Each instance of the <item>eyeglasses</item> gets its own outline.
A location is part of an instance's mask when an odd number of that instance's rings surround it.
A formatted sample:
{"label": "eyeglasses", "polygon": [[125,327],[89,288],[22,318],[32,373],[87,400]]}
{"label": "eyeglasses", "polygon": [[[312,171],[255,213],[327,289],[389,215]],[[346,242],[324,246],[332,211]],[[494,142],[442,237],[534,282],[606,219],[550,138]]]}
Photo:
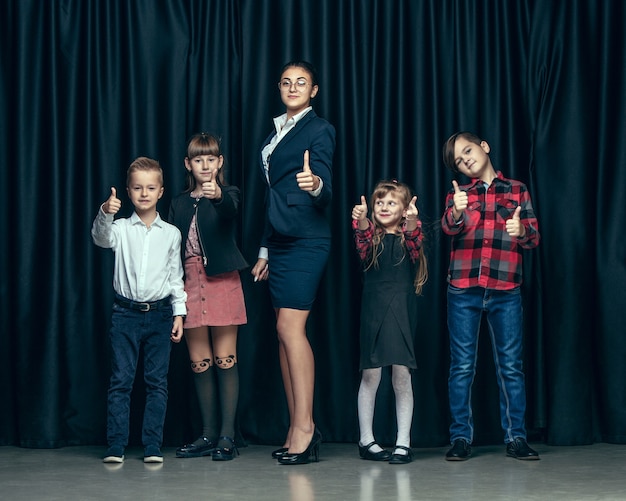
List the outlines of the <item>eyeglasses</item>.
{"label": "eyeglasses", "polygon": [[293,82],[289,79],[284,79],[279,82],[278,85],[281,90],[290,90],[294,85],[297,91],[303,91],[308,85],[307,79],[300,78]]}

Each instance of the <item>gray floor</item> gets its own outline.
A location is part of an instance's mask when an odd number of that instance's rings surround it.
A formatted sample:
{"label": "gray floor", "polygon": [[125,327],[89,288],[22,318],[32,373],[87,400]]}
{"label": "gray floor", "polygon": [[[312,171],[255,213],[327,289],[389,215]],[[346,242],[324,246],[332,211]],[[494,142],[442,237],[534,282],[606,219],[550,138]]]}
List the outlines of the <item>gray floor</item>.
{"label": "gray floor", "polygon": [[272,447],[253,445],[243,449],[239,458],[229,462],[213,462],[210,458],[176,459],[172,448],[164,449],[164,465],[143,465],[141,448],[128,449],[125,464],[112,467],[101,462],[102,447],[69,447],[52,450],[0,447],[0,500],[102,500],[106,499],[135,500],[270,500],[276,501],[351,500],[367,501],[386,500],[398,501],[433,500],[626,500],[626,446],[605,444],[576,447],[552,447],[540,444],[532,444],[541,454],[541,461],[524,462],[505,457],[503,446],[474,447],[474,458],[464,462],[446,462],[443,458],[446,449],[414,449],[414,462],[405,466],[359,460],[356,445],[322,443],[320,463],[297,466],[281,466],[269,457]]}

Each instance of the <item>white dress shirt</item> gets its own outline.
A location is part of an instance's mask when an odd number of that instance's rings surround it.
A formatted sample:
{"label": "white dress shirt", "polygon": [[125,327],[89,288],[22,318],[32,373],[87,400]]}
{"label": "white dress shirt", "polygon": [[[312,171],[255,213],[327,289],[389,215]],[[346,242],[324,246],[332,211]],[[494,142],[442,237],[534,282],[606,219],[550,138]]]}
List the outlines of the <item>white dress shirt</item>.
{"label": "white dress shirt", "polygon": [[128,218],[114,219],[113,215],[104,213],[101,207],[93,223],[91,232],[94,243],[100,247],[113,249],[115,256],[113,284],[115,292],[128,299],[139,302],[151,302],[170,297],[173,309],[173,316],[186,315],[186,302],[187,296],[184,290],[183,271],[181,260],[181,233],[176,227],[162,220],[158,213],[152,225],[148,228],[135,212]]}

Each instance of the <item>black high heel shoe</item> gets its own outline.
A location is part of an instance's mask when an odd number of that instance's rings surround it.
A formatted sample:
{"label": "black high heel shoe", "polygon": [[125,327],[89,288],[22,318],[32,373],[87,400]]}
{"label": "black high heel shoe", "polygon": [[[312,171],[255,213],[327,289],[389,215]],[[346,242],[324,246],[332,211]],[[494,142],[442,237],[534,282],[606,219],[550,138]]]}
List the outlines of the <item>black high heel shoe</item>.
{"label": "black high heel shoe", "polygon": [[287,453],[288,449],[287,447],[283,447],[275,450],[271,453],[272,457],[272,458],[277,459]]}
{"label": "black high heel shoe", "polygon": [[319,447],[322,439],[322,435],[317,428],[315,428],[311,441],[305,451],[298,453],[291,453],[285,452],[279,457],[277,459],[280,464],[287,465],[306,464],[312,461],[317,463],[319,460]]}

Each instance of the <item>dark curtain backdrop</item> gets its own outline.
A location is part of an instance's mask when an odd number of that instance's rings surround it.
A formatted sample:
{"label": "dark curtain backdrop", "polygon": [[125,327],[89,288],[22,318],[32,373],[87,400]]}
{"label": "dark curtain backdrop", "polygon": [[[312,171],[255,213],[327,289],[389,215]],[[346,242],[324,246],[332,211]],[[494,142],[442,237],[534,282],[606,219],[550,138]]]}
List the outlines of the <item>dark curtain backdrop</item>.
{"label": "dark curtain backdrop", "polygon": [[[420,323],[415,338],[420,369],[414,373],[415,411],[412,432],[413,446],[442,446],[448,442],[447,377],[448,361],[445,292],[449,245],[438,224],[452,177],[441,164],[441,146],[448,136],[459,129],[473,130],[490,142],[495,168],[528,184],[540,222],[543,243],[525,256],[525,360],[530,438],[555,445],[588,444],[598,441],[626,443],[626,301],[625,297],[626,99],[626,13],[623,1],[451,0],[113,0],[5,0],[0,8],[0,444],[42,448],[105,443],[106,397],[109,373],[108,338],[112,297],[112,252],[94,247],[90,237],[91,221],[113,185],[123,192],[126,168],[137,155],[159,158],[165,170],[166,191],[158,210],[166,215],[170,199],[183,188],[185,144],[192,132],[211,131],[222,135],[229,179],[243,190],[239,243],[250,263],[255,262],[262,221],[263,182],[258,165],[259,146],[282,109],[276,85],[281,64],[294,57],[312,60],[320,72],[320,90],[313,107],[337,128],[337,147],[334,162],[334,200],[328,212],[333,231],[332,255],[308,326],[317,359],[315,418],[327,441],[357,441],[358,338],[361,279],[350,230],[350,208],[381,178],[397,178],[414,187],[427,234],[430,279],[419,302]],[[247,270],[242,274],[249,320],[239,335],[241,386],[239,428],[244,441],[281,444],[288,421],[277,357],[277,344],[266,284],[253,284]],[[200,426],[185,344],[173,346],[165,443],[173,446],[196,437]],[[490,345],[483,332],[474,395],[477,444],[502,442]],[[394,442],[395,412],[389,377],[384,376],[374,426],[381,443]],[[138,444],[144,384],[139,379],[133,394],[131,443]],[[130,201],[124,200],[122,217],[130,214]]]}

